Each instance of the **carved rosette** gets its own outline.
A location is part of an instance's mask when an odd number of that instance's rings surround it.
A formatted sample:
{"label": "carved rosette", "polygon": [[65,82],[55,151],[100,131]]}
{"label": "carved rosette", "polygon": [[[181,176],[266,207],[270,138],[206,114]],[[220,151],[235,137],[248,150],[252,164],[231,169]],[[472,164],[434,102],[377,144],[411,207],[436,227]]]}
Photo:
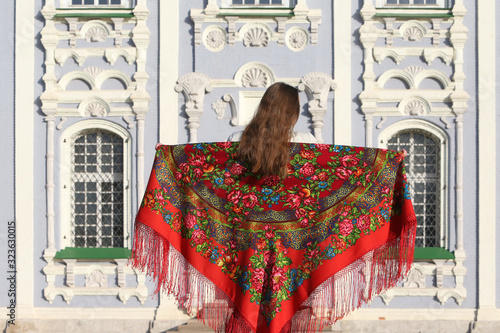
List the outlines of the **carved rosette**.
{"label": "carved rosette", "polygon": [[108,36],[108,34],[106,30],[102,27],[98,26],[94,26],[87,30],[86,34],[85,35],[85,39],[89,42],[102,42],[106,40]]}
{"label": "carved rosette", "polygon": [[298,27],[294,27],[290,29],[289,29],[287,33],[285,38],[286,42],[286,45],[292,50],[298,52],[303,50],[307,47],[309,39],[309,36],[306,30],[302,28]]}
{"label": "carved rosette", "polygon": [[203,43],[207,49],[213,52],[218,52],[224,49],[226,44],[226,33],[223,28],[214,25],[206,28],[203,35]]}
{"label": "carved rosette", "polygon": [[101,103],[97,102],[92,102],[88,104],[85,109],[85,114],[86,116],[97,117],[104,117],[106,114],[106,109]]}
{"label": "carved rosette", "polygon": [[262,69],[258,68],[251,68],[246,71],[242,77],[242,83],[243,87],[265,87],[268,85],[269,79],[267,75]]}
{"label": "carved rosette", "polygon": [[245,34],[243,40],[244,45],[248,47],[265,47],[268,45],[270,37],[265,29],[261,27],[256,27],[249,29]]}

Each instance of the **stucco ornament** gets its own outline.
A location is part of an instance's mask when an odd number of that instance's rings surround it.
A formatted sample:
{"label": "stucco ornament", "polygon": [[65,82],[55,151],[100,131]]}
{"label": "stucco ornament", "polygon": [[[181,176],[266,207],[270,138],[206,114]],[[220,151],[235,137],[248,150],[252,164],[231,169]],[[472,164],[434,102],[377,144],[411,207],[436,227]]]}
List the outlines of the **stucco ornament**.
{"label": "stucco ornament", "polygon": [[107,31],[103,28],[99,26],[96,26],[92,27],[86,32],[85,37],[88,42],[101,42],[105,41],[108,36],[108,35]]}
{"label": "stucco ornament", "polygon": [[200,118],[203,111],[203,106],[204,96],[206,92],[209,93],[213,89],[210,83],[211,79],[206,74],[193,72],[184,75],[178,79],[175,89],[178,93],[182,92],[185,98],[185,111],[188,117],[188,123],[187,127],[190,133],[190,137],[189,142],[192,143],[197,141],[197,130],[200,126]]}
{"label": "stucco ornament", "polygon": [[413,100],[409,102],[408,102],[405,107],[405,113],[414,116],[419,115],[423,115],[424,113],[425,106],[424,105],[421,101],[417,100]]}
{"label": "stucco ornament", "polygon": [[91,102],[86,106],[85,111],[86,116],[98,117],[102,117],[106,115],[106,110],[104,106],[101,103],[97,102]]}
{"label": "stucco ornament", "polygon": [[427,32],[427,29],[423,23],[419,21],[414,20],[410,20],[402,24],[399,29],[400,33],[404,40],[413,41],[419,41],[423,39]]}
{"label": "stucco ornament", "polygon": [[84,69],[83,71],[91,76],[95,79],[98,75],[104,71],[102,68],[96,66],[92,66]]}
{"label": "stucco ornament", "polygon": [[107,288],[108,285],[107,280],[107,275],[102,272],[102,271],[97,269],[93,271],[93,272],[86,276],[85,281],[85,286],[87,287],[96,288],[94,287],[103,288]]}
{"label": "stucco ornament", "polygon": [[298,27],[293,27],[287,32],[286,41],[287,46],[292,50],[297,52],[305,49],[308,43],[309,37],[307,32],[305,29]]}
{"label": "stucco ornament", "polygon": [[268,81],[269,79],[267,75],[262,69],[258,68],[251,68],[246,71],[242,77],[242,85],[245,87],[265,87],[268,85]]}
{"label": "stucco ornament", "polygon": [[270,39],[268,34],[266,30],[260,27],[256,27],[249,29],[245,34],[243,40],[245,46],[254,47],[266,47],[268,44]]}
{"label": "stucco ornament", "polygon": [[222,98],[211,104],[212,109],[216,112],[217,116],[217,119],[222,119],[224,115],[225,110],[227,103]]}
{"label": "stucco ornament", "polygon": [[405,67],[405,71],[412,75],[414,77],[419,73],[423,71],[424,69],[422,67],[418,66],[410,66],[406,68]]}
{"label": "stucco ornament", "polygon": [[210,26],[205,29],[203,39],[204,44],[207,49],[213,52],[217,52],[223,50],[226,44],[226,33],[222,27],[216,26]]}
{"label": "stucco ornament", "polygon": [[424,272],[424,268],[420,265],[416,264],[413,264],[410,272],[407,277],[403,280],[403,287],[412,288],[425,288],[426,286],[426,277]]}
{"label": "stucco ornament", "polygon": [[309,74],[308,74],[301,79],[298,86],[299,91],[305,91],[309,100],[308,105],[308,109],[312,116],[312,125],[315,136],[319,143],[324,142],[322,138],[322,128],[324,127],[323,118],[327,110],[327,100],[329,91],[336,89],[336,84],[328,74],[319,72],[314,72]]}

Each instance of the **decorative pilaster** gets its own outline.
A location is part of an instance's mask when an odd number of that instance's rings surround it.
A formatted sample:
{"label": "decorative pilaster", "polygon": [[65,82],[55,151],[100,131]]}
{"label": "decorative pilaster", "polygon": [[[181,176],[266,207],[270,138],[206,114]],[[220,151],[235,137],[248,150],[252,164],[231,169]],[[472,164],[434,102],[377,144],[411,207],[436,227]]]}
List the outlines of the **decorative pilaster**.
{"label": "decorative pilaster", "polygon": [[210,79],[207,75],[200,73],[196,73],[188,73],[180,77],[174,90],[179,93],[182,92],[185,98],[185,111],[188,116],[188,123],[187,127],[189,131],[189,142],[192,143],[197,142],[197,130],[200,126],[199,122],[201,115],[203,112],[203,102],[205,93],[208,93],[212,91],[212,87],[210,84]]}

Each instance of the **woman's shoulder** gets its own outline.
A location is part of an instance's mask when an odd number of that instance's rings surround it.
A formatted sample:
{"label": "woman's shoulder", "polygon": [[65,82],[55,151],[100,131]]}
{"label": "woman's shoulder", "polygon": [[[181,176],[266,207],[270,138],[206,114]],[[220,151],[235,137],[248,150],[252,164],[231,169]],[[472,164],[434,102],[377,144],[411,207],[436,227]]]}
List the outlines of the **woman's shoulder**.
{"label": "woman's shoulder", "polygon": [[[317,141],[316,139],[311,133],[307,132],[293,132],[293,136],[292,137],[291,142],[304,143],[316,143]],[[240,141],[243,133],[243,131],[239,131],[231,134],[226,141],[233,142]]]}

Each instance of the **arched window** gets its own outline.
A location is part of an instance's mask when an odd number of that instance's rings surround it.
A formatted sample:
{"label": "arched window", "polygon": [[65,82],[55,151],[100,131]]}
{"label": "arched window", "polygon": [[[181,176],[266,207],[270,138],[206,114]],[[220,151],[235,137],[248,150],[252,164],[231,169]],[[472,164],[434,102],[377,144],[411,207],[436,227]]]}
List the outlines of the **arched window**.
{"label": "arched window", "polygon": [[447,241],[448,223],[449,218],[447,213],[448,195],[447,191],[448,177],[448,136],[444,130],[428,121],[420,119],[406,119],[388,126],[379,136],[380,147],[395,150],[405,149],[408,153],[405,159],[405,164],[412,200],[418,223],[415,246],[431,248],[438,247],[448,249]]}
{"label": "arched window", "polygon": [[130,141],[127,131],[112,122],[88,120],[75,124],[66,130],[62,138],[62,155],[66,162],[62,167],[61,219],[62,248],[68,247],[85,248],[121,248],[129,246],[130,220],[130,191],[129,187],[130,177],[129,165],[130,161]]}
{"label": "arched window", "polygon": [[405,162],[407,177],[410,187],[410,191],[418,223],[415,246],[420,247],[436,247],[440,246],[440,234],[441,224],[440,213],[441,191],[440,140],[431,134],[422,130],[414,129],[407,129],[397,133],[388,140],[387,149],[398,150],[405,149],[408,153]]}
{"label": "arched window", "polygon": [[111,132],[97,129],[85,131],[77,135],[72,142],[71,198],[72,208],[71,220],[72,232],[72,239],[75,247],[123,247],[124,239],[123,221],[124,213],[123,192],[124,188],[123,179],[123,139]]}

